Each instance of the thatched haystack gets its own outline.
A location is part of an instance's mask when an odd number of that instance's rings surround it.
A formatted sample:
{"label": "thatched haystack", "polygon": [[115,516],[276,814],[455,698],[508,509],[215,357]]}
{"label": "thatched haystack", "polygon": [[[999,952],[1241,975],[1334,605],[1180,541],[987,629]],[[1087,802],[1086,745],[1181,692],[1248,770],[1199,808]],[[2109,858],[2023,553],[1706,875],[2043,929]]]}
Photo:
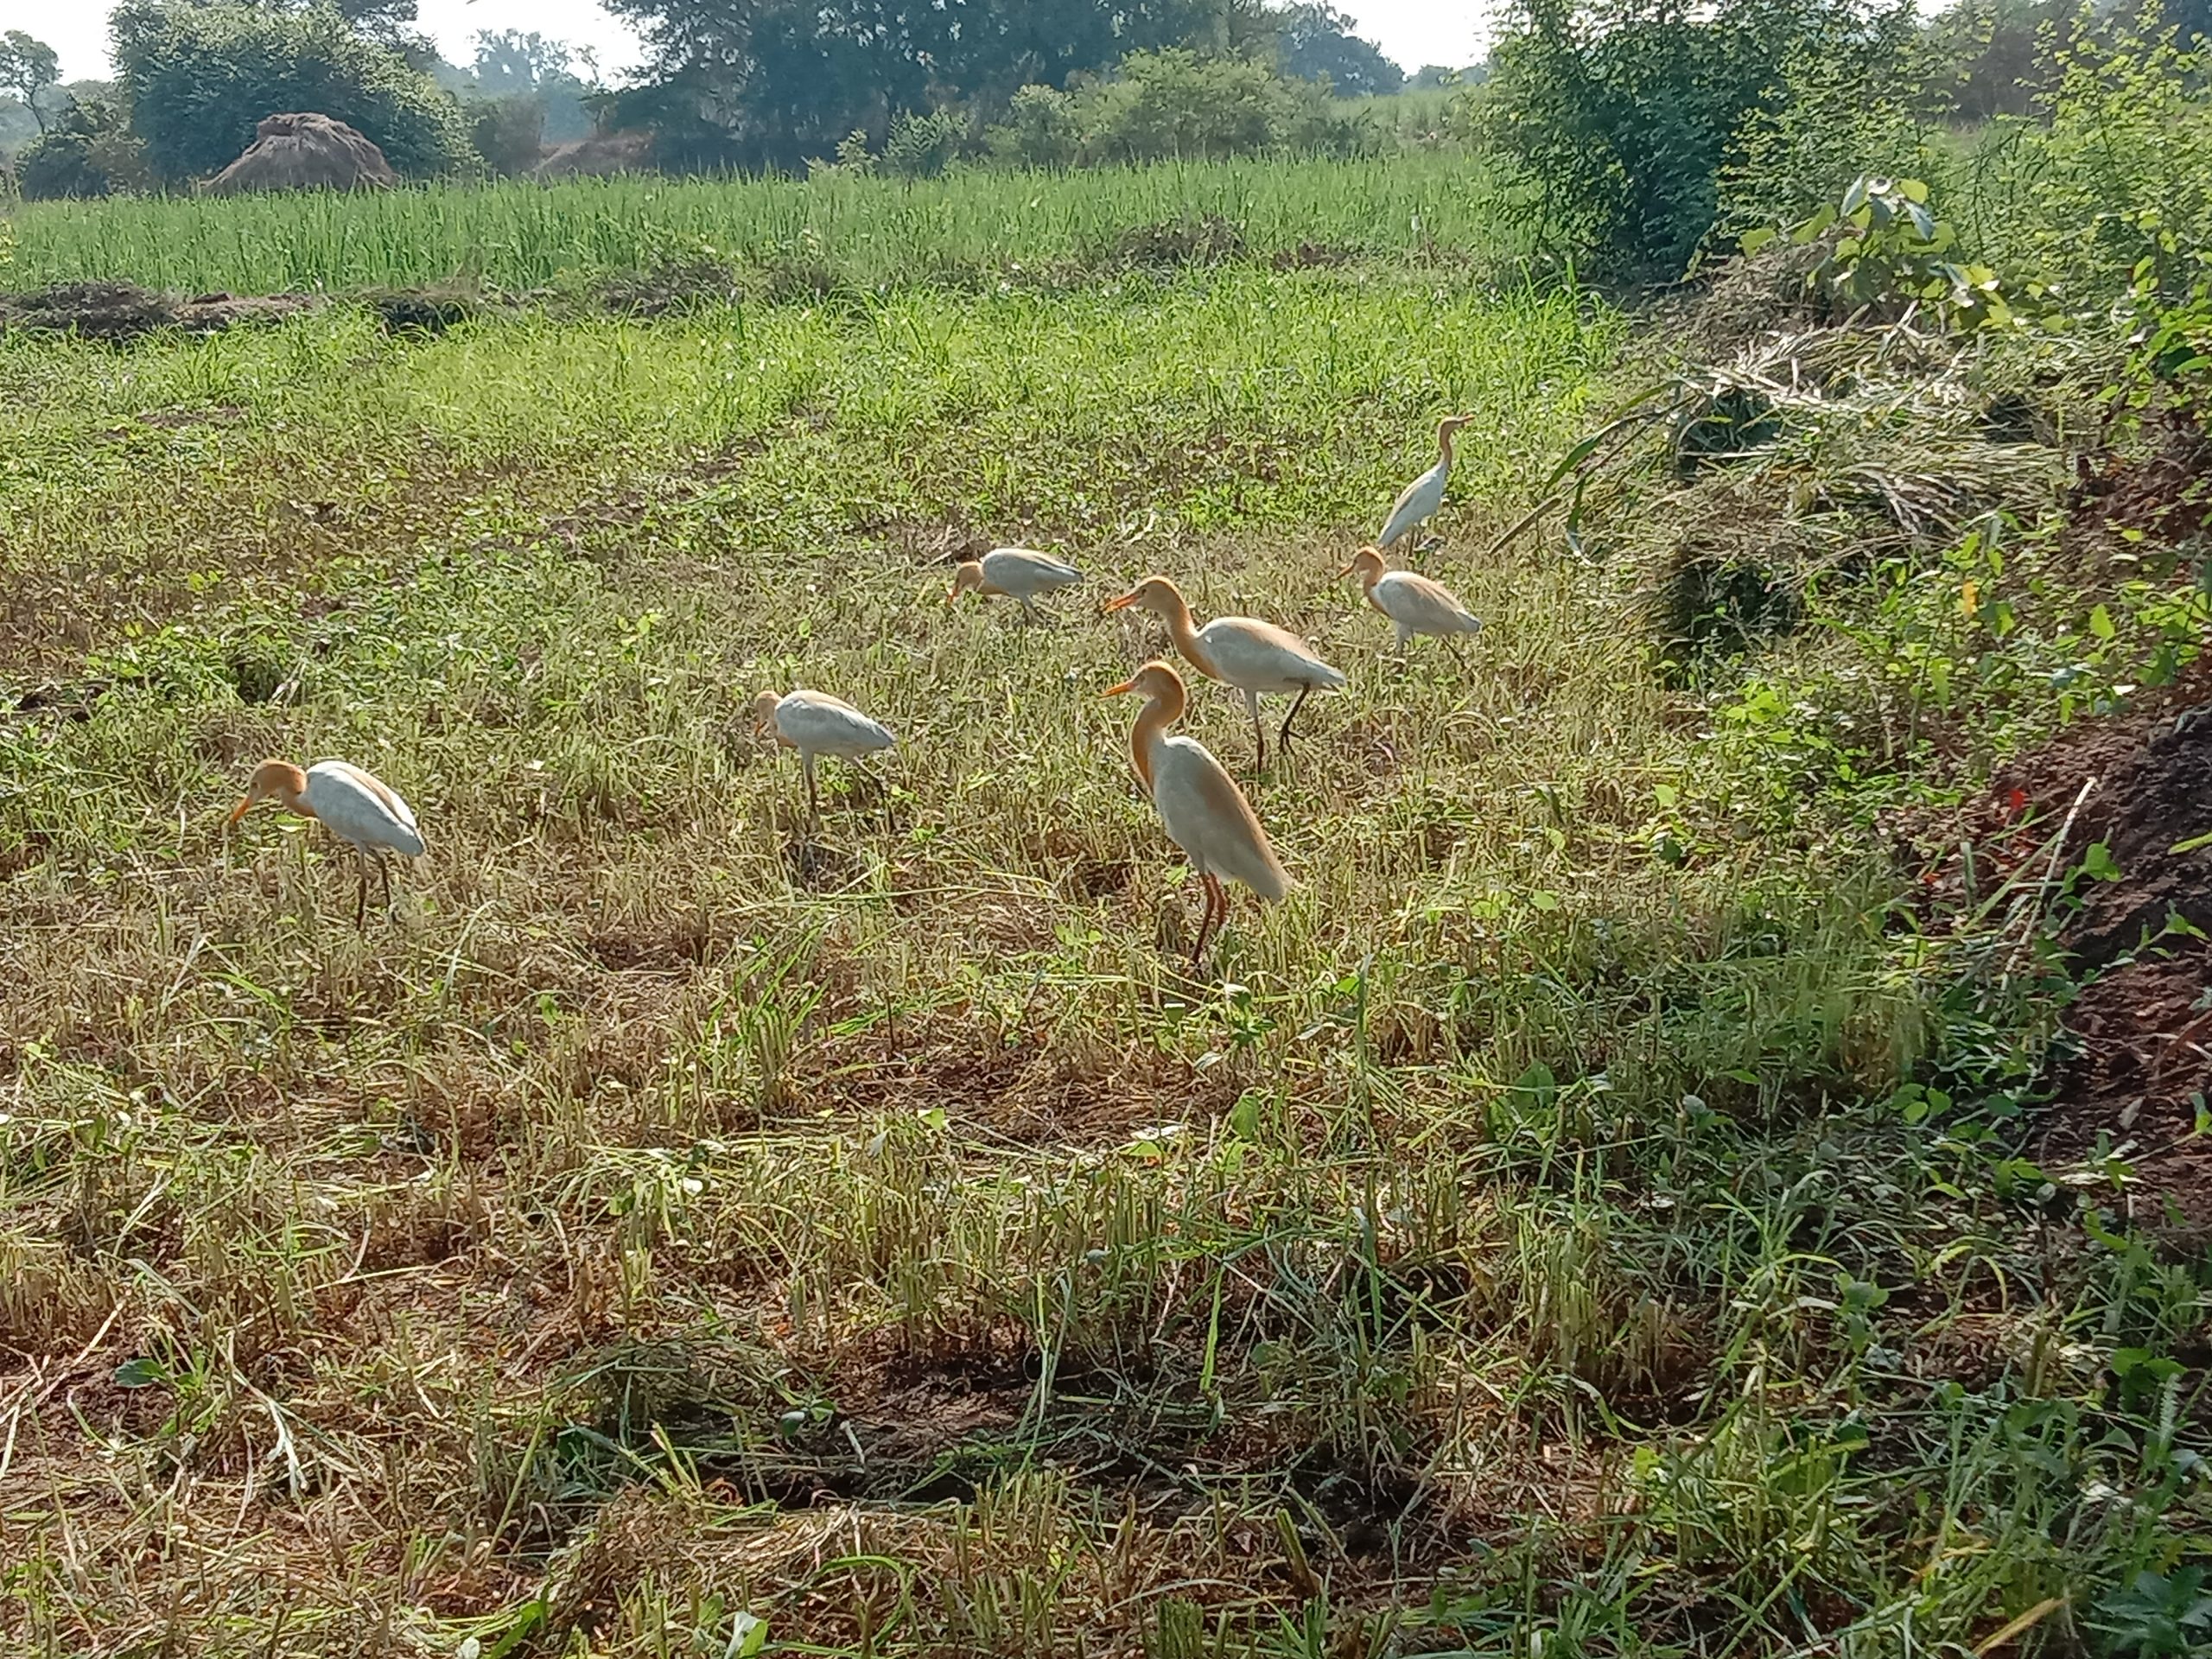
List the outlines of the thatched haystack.
{"label": "thatched haystack", "polygon": [[540,181],[582,176],[606,176],[652,170],[652,135],[633,130],[600,134],[556,147],[536,167],[533,175]]}
{"label": "thatched haystack", "polygon": [[274,114],[260,122],[254,143],[204,188],[212,194],[235,194],[257,191],[385,188],[397,183],[397,176],[378,146],[352,126],[317,112]]}

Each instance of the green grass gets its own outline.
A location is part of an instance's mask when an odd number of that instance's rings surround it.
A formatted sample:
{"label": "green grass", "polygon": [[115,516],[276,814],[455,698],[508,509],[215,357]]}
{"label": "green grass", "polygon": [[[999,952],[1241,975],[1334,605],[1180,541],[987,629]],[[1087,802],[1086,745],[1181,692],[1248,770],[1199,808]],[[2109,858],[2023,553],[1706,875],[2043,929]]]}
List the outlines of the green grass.
{"label": "green grass", "polygon": [[511,293],[698,256],[702,248],[732,264],[817,273],[857,288],[1033,280],[1111,257],[1125,232],[1219,216],[1232,224],[1257,257],[1294,253],[1305,244],[1372,257],[1442,257],[1508,270],[1534,247],[1535,216],[1484,164],[1462,156],[1365,162],[1260,161],[1094,171],[1060,176],[978,173],[942,181],[620,179],[410,189],[372,194],[29,204],[15,211],[16,259],[0,276],[17,288],[89,278],[126,279],[162,289],[255,293],[474,283]]}
{"label": "green grass", "polygon": [[[510,315],[407,340],[340,306],[271,328],[116,349],[18,337],[0,349],[0,688],[49,687],[0,737],[0,1643],[26,1653],[740,1653],[755,1617],[773,1653],[1243,1656],[1958,1651],[2056,1595],[2024,1641],[2066,1653],[2113,1580],[2188,1554],[2194,1408],[2156,1369],[2113,1382],[2115,1352],[2183,1353],[2204,1328],[2202,1284],[2141,1244],[2059,1241],[1997,1182],[1974,1109],[1922,1124],[1891,1103],[1903,1079],[1965,1073],[1942,936],[1862,827],[1796,785],[1795,727],[1847,711],[1870,665],[1840,632],[1777,650],[1757,689],[1666,690],[1634,624],[1640,571],[1537,537],[1492,551],[1550,461],[1601,416],[1624,330],[1610,312],[1408,270],[1268,272],[1242,266],[1179,281],[708,310],[656,324]],[[1126,709],[1097,695],[1161,642],[1096,602],[1154,568],[1181,577],[1201,613],[1259,613],[1303,632],[1352,677],[1252,798],[1301,889],[1270,912],[1239,894],[1214,972],[1180,960],[1197,901],[1128,770]],[[1431,569],[1486,617],[1471,677],[1421,649],[1402,675],[1336,569],[1416,469],[1442,410],[1475,415]],[[430,841],[391,919],[354,934],[347,872],[305,825],[222,817],[264,753],[350,756],[408,794]],[[830,765],[827,823],[805,830],[795,770],[744,728],[751,693],[800,681],[852,698],[899,731],[879,799]],[[1004,539],[1059,548],[1092,575],[1052,628],[946,596],[948,553]],[[1190,727],[1236,768],[1249,757],[1236,701],[1202,685]],[[1999,1051],[2036,1034],[2026,994],[1975,1028]]]}

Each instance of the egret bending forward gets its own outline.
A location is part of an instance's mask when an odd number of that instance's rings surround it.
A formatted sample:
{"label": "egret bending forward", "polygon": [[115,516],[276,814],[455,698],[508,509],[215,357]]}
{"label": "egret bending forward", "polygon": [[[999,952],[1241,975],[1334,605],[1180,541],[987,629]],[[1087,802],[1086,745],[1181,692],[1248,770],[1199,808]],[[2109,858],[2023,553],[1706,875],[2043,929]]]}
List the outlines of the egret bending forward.
{"label": "egret bending forward", "polygon": [[1198,629],[1179,588],[1167,576],[1154,575],[1105,606],[1109,613],[1140,606],[1166,621],[1178,652],[1202,674],[1242,690],[1254,727],[1256,751],[1255,771],[1265,767],[1267,750],[1260,712],[1261,694],[1296,695],[1279,733],[1279,747],[1287,755],[1295,715],[1314,690],[1332,690],[1344,686],[1347,677],[1322,660],[1305,640],[1282,628],[1251,618],[1220,617]]}
{"label": "egret bending forward", "polygon": [[1192,960],[1199,962],[1210,937],[1226,918],[1229,900],[1221,878],[1239,880],[1268,902],[1278,901],[1294,887],[1247,800],[1217,760],[1197,739],[1169,733],[1187,709],[1187,693],[1180,676],[1166,663],[1156,660],[1145,664],[1129,680],[1110,689],[1105,695],[1140,694],[1148,699],[1135,724],[1131,746],[1135,767],[1171,840],[1183,851],[1205,886],[1205,906]]}
{"label": "egret bending forward", "polygon": [[821,692],[797,689],[785,696],[766,690],[755,697],[752,710],[758,727],[772,734],[780,746],[796,750],[800,757],[810,812],[818,821],[820,813],[814,766],[817,753],[855,761],[866,754],[895,747],[895,737],[887,728],[837,698]]}
{"label": "egret bending forward", "polygon": [[1464,669],[1468,665],[1457,643],[1457,637],[1479,632],[1483,623],[1440,584],[1416,573],[1388,570],[1382,553],[1373,546],[1362,549],[1337,576],[1357,574],[1367,601],[1392,621],[1402,658],[1410,639],[1416,635],[1440,638]]}
{"label": "egret bending forward", "polygon": [[1041,620],[1033,602],[1038,597],[1083,582],[1082,574],[1073,566],[1048,554],[1021,548],[999,548],[986,554],[979,560],[964,560],[957,568],[948,602],[957,602],[963,592],[974,590],[986,596],[1002,595],[1016,598],[1028,620]]}
{"label": "egret bending forward", "polygon": [[304,770],[289,762],[271,759],[260,764],[251,775],[247,793],[230,813],[228,822],[235,826],[258,801],[269,800],[299,816],[320,819],[335,838],[353,849],[359,865],[356,918],[357,931],[364,925],[369,868],[372,860],[379,874],[386,908],[392,901],[387,853],[415,857],[425,851],[414,812],[397,791],[366,772],[340,760],[324,760]]}
{"label": "egret bending forward", "polygon": [[1411,535],[1417,529],[1434,518],[1442,505],[1454,459],[1454,437],[1459,429],[1472,422],[1473,416],[1452,416],[1440,421],[1436,436],[1440,457],[1433,466],[1408,486],[1397,499],[1378,538],[1378,544],[1386,550]]}

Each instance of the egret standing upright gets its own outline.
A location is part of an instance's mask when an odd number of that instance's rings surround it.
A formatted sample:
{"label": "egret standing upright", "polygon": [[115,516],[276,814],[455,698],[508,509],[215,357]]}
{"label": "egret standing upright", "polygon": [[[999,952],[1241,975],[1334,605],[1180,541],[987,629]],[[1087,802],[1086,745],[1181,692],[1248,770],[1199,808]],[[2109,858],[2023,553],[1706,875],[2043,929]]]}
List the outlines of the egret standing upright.
{"label": "egret standing upright", "polygon": [[372,860],[378,872],[387,907],[391,901],[391,877],[385,855],[395,852],[412,859],[425,850],[413,810],[397,792],[366,772],[340,760],[324,760],[304,770],[287,761],[270,760],[261,763],[251,775],[247,793],[229,815],[228,823],[235,826],[256,804],[267,799],[297,815],[321,820],[335,838],[353,849],[359,865],[356,919],[357,931],[364,925],[369,868]]}
{"label": "egret standing upright", "polygon": [[1396,500],[1377,541],[1380,547],[1389,549],[1433,518],[1442,505],[1454,458],[1454,439],[1459,429],[1472,422],[1472,416],[1452,416],[1440,421],[1436,436],[1440,457],[1435,464],[1408,486]]}
{"label": "egret standing upright", "polygon": [[1268,902],[1278,901],[1294,887],[1245,797],[1215,757],[1196,739],[1169,731],[1186,710],[1187,693],[1181,677],[1169,664],[1156,660],[1145,664],[1130,679],[1109,690],[1108,696],[1135,692],[1148,699],[1135,723],[1132,741],[1134,764],[1170,838],[1185,854],[1204,885],[1205,905],[1192,959],[1200,961],[1208,938],[1225,918],[1229,902],[1221,877],[1239,880]]}

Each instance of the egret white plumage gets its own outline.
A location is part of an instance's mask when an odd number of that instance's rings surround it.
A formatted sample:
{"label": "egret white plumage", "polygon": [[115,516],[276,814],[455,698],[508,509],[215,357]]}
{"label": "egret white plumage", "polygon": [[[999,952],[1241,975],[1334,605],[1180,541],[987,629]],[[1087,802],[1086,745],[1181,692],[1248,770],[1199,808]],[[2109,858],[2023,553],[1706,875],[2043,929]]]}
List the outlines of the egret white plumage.
{"label": "egret white plumage", "polygon": [[1324,662],[1306,642],[1286,630],[1255,619],[1225,616],[1197,628],[1186,601],[1173,580],[1155,574],[1105,606],[1109,613],[1139,606],[1166,621],[1178,652],[1202,674],[1242,690],[1254,727],[1256,749],[1255,770],[1264,768],[1267,751],[1259,711],[1262,694],[1294,695],[1295,699],[1280,729],[1278,745],[1287,754],[1294,721],[1307,696],[1316,690],[1332,690],[1346,684],[1346,676]]}
{"label": "egret white plumage", "polygon": [[895,747],[895,738],[888,728],[834,696],[807,690],[797,690],[781,696],[767,690],[758,694],[752,707],[756,724],[772,734],[780,746],[796,750],[801,760],[810,811],[818,819],[820,812],[815,769],[817,755],[828,755],[855,762],[864,755]]}
{"label": "egret white plumage", "polygon": [[1390,548],[1434,518],[1442,505],[1454,459],[1454,438],[1459,429],[1472,422],[1472,416],[1452,416],[1440,422],[1437,436],[1440,455],[1438,461],[1406,487],[1396,500],[1377,541],[1381,548]]}
{"label": "egret white plumage", "polygon": [[1135,724],[1131,745],[1135,766],[1171,840],[1184,852],[1203,884],[1206,903],[1192,957],[1199,961],[1209,938],[1225,918],[1229,902],[1222,878],[1240,881],[1267,902],[1279,901],[1294,885],[1283,868],[1249,804],[1219,761],[1195,738],[1170,733],[1187,709],[1187,692],[1180,675],[1165,661],[1147,662],[1130,679],[1109,690],[1108,696],[1135,693],[1147,699]]}
{"label": "egret white plumage", "polygon": [[1040,618],[1033,602],[1038,597],[1083,582],[1083,574],[1069,563],[1041,551],[1020,548],[999,548],[988,552],[979,560],[964,560],[957,568],[948,602],[957,602],[962,593],[973,590],[986,596],[1002,595],[1016,598],[1028,620]]}
{"label": "egret white plumage", "polygon": [[1417,573],[1389,570],[1378,548],[1363,548],[1337,576],[1357,574],[1367,601],[1392,621],[1401,656],[1414,636],[1440,638],[1464,669],[1467,665],[1456,640],[1459,636],[1478,633],[1484,624],[1441,584]]}
{"label": "egret white plumage", "polygon": [[363,926],[370,865],[373,861],[379,874],[387,906],[391,901],[391,878],[385,855],[395,853],[412,858],[425,850],[414,811],[397,791],[365,771],[338,760],[321,760],[304,771],[290,762],[271,760],[261,763],[252,773],[246,795],[230,813],[228,822],[235,826],[258,801],[271,801],[294,814],[320,820],[335,838],[353,849],[359,865],[356,926]]}

